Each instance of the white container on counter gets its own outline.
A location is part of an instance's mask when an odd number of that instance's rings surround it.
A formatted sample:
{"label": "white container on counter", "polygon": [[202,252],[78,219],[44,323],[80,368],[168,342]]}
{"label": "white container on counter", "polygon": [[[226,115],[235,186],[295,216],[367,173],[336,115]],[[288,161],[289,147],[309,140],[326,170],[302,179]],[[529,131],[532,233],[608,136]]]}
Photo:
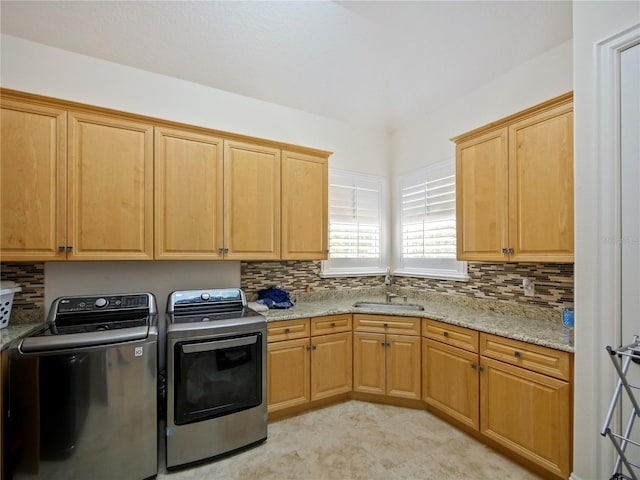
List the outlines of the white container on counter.
{"label": "white container on counter", "polygon": [[0,281],[0,329],[8,327],[13,302],[14,294],[21,291],[21,287],[13,281]]}

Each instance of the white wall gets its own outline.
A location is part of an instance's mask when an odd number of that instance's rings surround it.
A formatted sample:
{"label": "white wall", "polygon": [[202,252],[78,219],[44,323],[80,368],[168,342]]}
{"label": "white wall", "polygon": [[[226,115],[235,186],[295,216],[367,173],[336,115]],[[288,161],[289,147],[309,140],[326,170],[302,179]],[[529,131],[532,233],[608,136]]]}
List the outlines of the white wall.
{"label": "white wall", "polygon": [[455,144],[449,140],[451,138],[554,97],[572,90],[572,41],[567,41],[484,85],[456,101],[411,122],[411,124],[393,133],[391,142],[392,174],[397,175],[408,172],[438,161],[455,156]]}
{"label": "white wall", "polygon": [[[69,52],[3,34],[0,39],[0,83],[2,87],[74,101],[195,125],[331,151],[330,167],[367,173],[388,177],[389,159],[389,134],[367,129],[336,120],[226,92],[185,81]],[[168,292],[185,288],[239,286],[240,271],[239,262],[129,262],[79,263],[66,262],[46,265],[46,305],[56,296],[77,293],[104,293],[135,290],[152,291],[163,306]]]}
{"label": "white wall", "polygon": [[616,291],[619,285],[616,251],[619,242],[613,241],[620,234],[615,230],[616,218],[614,192],[616,161],[608,150],[602,157],[598,150],[602,147],[603,130],[610,129],[611,125],[599,126],[604,110],[609,110],[611,105],[598,105],[599,74],[595,44],[640,22],[640,2],[607,1],[601,2],[573,2],[574,46],[574,92],[575,128],[574,132],[575,158],[575,230],[576,248],[575,289],[576,330],[574,426],[574,474],[572,478],[587,480],[610,478],[614,460],[613,449],[608,439],[599,436],[616,378],[614,370],[604,350],[605,345],[615,345],[619,341],[620,321],[615,314],[620,309]]}

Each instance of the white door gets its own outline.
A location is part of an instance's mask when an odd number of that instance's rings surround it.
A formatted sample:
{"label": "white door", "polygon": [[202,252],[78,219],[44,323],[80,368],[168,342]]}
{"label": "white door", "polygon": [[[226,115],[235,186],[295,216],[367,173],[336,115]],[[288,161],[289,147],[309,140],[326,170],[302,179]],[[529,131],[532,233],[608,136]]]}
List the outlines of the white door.
{"label": "white door", "polygon": [[[640,44],[621,52],[621,96],[620,100],[621,122],[620,138],[621,156],[621,276],[622,345],[630,343],[634,335],[640,335]],[[631,364],[627,377],[632,384],[640,386],[640,365]],[[640,464],[640,449],[630,445],[627,450],[629,461]],[[623,401],[622,426],[627,424],[631,406],[630,401]],[[640,441],[640,422],[636,421],[630,437],[635,441]],[[640,403],[640,390],[636,390],[636,398]]]}

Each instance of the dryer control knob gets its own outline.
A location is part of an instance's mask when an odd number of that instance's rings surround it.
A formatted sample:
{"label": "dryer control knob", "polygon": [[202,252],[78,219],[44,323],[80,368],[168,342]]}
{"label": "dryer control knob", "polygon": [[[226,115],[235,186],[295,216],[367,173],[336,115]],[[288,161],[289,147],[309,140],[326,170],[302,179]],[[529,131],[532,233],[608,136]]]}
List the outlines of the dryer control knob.
{"label": "dryer control knob", "polygon": [[202,293],[201,295],[201,299],[204,301],[208,301],[210,298],[210,294],[208,293]]}
{"label": "dryer control knob", "polygon": [[95,307],[99,308],[103,308],[107,306],[108,302],[105,298],[99,298],[94,302]]}

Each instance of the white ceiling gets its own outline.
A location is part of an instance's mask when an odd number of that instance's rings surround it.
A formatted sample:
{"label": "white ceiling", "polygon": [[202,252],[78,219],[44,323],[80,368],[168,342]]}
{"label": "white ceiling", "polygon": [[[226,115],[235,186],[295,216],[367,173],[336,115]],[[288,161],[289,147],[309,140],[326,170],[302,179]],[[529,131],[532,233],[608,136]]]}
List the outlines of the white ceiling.
{"label": "white ceiling", "polygon": [[393,1],[288,1],[284,2],[212,1],[185,1],[169,2],[147,1],[2,1],[0,5],[1,29],[3,33],[83,54],[119,63],[369,127],[393,131],[415,118],[451,101],[572,37],[572,9],[570,1],[431,1],[415,2]]}

